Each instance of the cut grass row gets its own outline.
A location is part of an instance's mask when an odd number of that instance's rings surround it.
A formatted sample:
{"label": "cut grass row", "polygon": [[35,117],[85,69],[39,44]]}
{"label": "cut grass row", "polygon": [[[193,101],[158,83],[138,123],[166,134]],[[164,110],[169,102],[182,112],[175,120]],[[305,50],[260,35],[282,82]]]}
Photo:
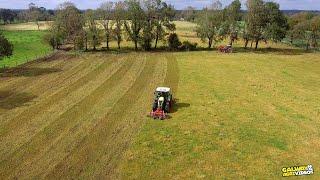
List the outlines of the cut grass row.
{"label": "cut grass row", "polygon": [[[48,119],[41,117],[44,113],[39,112],[39,108],[45,111],[50,111],[51,107],[56,105],[61,100],[63,104],[64,99],[67,97],[71,98],[72,93],[76,93],[78,96],[70,102],[65,104],[63,108],[67,108],[70,104],[71,105],[75,102],[84,101],[84,97],[88,99],[85,94],[92,92],[92,90],[96,90],[93,88],[99,87],[102,82],[109,76],[108,73],[113,72],[115,67],[117,69],[119,63],[115,61],[108,60],[103,63],[97,67],[93,69],[85,76],[81,77],[77,80],[71,84],[64,86],[64,88],[59,90],[52,95],[46,98],[32,106],[23,112],[3,126],[1,130],[2,137],[12,137],[13,129],[17,129],[21,128],[19,132],[25,135],[24,137],[30,139],[31,135],[24,134],[24,133],[37,131],[37,127],[41,128],[41,124],[48,123]],[[69,113],[78,113],[74,109],[69,109]],[[65,114],[58,111],[56,111],[57,115],[61,116]],[[111,62],[117,65],[117,66],[111,66]],[[41,122],[32,122],[36,119]],[[64,116],[68,119],[68,114]],[[97,78],[97,84],[94,83]],[[32,119],[33,121],[28,121],[28,119]],[[19,134],[16,134],[16,137],[19,137]],[[79,108],[78,106],[74,106],[75,108]],[[3,147],[8,149],[8,146]],[[82,106],[86,105],[84,102]],[[103,76],[99,76],[100,73]],[[53,117],[57,117],[55,114]],[[5,131],[9,129],[11,131]],[[34,131],[29,130],[34,129]],[[2,142],[7,142],[6,140]],[[56,107],[56,109],[60,107]],[[100,98],[99,97],[94,98]]]}
{"label": "cut grass row", "polygon": [[[79,61],[69,62],[70,57],[66,57],[56,61],[50,61],[53,59],[46,60],[47,66],[43,67],[43,62],[37,62],[40,64],[36,66],[38,67],[33,67],[31,62],[24,66],[8,70],[2,75],[6,75],[2,78],[1,89],[1,93],[0,91],[2,97],[0,101],[0,118],[4,119],[0,124],[4,123],[9,117],[17,114],[24,109],[24,105],[35,98],[39,95],[47,96],[51,92],[55,89],[61,87],[66,82],[70,79],[74,78],[74,71],[72,70],[78,66],[78,62],[82,62],[81,60]],[[8,109],[13,109],[15,113],[5,113]],[[72,63],[73,64],[72,68],[68,69]],[[81,76],[81,73],[75,76]],[[26,77],[25,74],[29,74]],[[43,94],[40,92],[45,92]]]}
{"label": "cut grass row", "polygon": [[[93,63],[84,60],[80,60],[77,62],[83,63],[81,71],[73,68],[60,74],[61,76],[55,74],[51,76],[51,74],[45,75],[46,76],[32,77],[32,76],[26,79],[22,82],[19,81],[15,86],[19,86],[30,83],[28,88],[33,86],[37,86],[36,91],[44,90],[37,95],[44,97],[44,100],[32,105],[32,108],[25,109],[20,113],[16,113],[17,116],[13,117],[18,121],[27,122],[26,118],[33,118],[33,116],[39,114],[39,109],[45,110],[55,103],[57,99],[63,99],[69,93],[78,89],[90,81],[95,77],[97,73],[101,72],[110,65],[111,61],[97,61]],[[76,68],[77,64],[74,62],[70,62],[62,60],[61,64],[62,63],[67,64],[73,64]],[[0,130],[0,134],[2,134],[10,129],[4,128]],[[9,124],[15,122],[7,117],[6,116],[4,120],[10,120]],[[24,88],[19,91],[27,90]],[[41,83],[44,78],[44,84]],[[28,92],[33,93],[33,91],[26,91]],[[11,103],[6,101],[3,103]],[[29,117],[25,117],[26,113]],[[72,83],[67,85],[67,82]],[[38,87],[39,84],[43,86]],[[7,121],[2,121],[2,123],[5,122]],[[74,80],[76,82],[71,82]]]}
{"label": "cut grass row", "polygon": [[[0,128],[1,147],[0,176],[13,178],[18,177],[27,177],[31,178],[38,177],[89,177],[93,175],[97,177],[118,177],[117,169],[119,161],[134,137],[146,120],[146,109],[149,110],[150,101],[154,87],[163,85],[167,73],[167,58],[162,58],[157,54],[144,54],[144,58],[138,58],[141,54],[131,53],[130,57],[126,55],[87,55],[79,60],[69,60],[55,63],[48,62],[52,67],[61,66],[61,72],[56,72],[56,77],[49,74],[25,77],[25,81],[29,83],[26,89],[21,88],[17,91],[36,92],[38,96],[30,102],[30,105],[6,110],[1,116],[2,120]],[[23,82],[19,80],[13,81],[9,80],[4,88],[22,86]],[[43,67],[42,62],[26,65],[30,68],[39,66]],[[87,59],[96,59],[100,59],[91,66]],[[15,109],[20,109],[16,115],[10,115]],[[71,61],[75,61],[73,66],[68,67]],[[85,73],[81,76],[81,68]],[[106,61],[100,60],[107,56]],[[60,87],[51,89],[55,85]]]}
{"label": "cut grass row", "polygon": [[[58,66],[63,71],[36,76],[22,77],[29,81],[29,87],[25,91],[30,93],[35,92],[36,97],[26,105],[12,109],[3,109],[0,124],[1,131],[0,178],[77,178],[134,179],[240,178],[277,178],[281,177],[281,167],[311,163],[315,167],[320,166],[319,120],[320,84],[319,57],[317,53],[287,54],[281,52],[221,54],[204,51],[181,53],[133,53],[113,55],[105,53],[88,53],[64,62],[47,62],[50,67]],[[178,100],[171,118],[165,121],[155,121],[146,117],[152,100],[152,93],[157,86],[170,86]],[[6,77],[2,87],[17,87],[19,92],[23,92],[23,81],[13,79],[21,77]],[[28,66],[46,68],[45,62],[39,62]],[[31,112],[29,118],[24,118],[23,113]],[[51,83],[58,87],[51,90]],[[21,122],[14,117],[22,117]],[[317,179],[318,173],[313,176]]]}
{"label": "cut grass row", "polygon": [[[58,119],[55,120],[47,126],[40,132],[36,134],[37,135],[30,140],[32,141],[27,143],[21,148],[19,148],[19,152],[23,152],[13,156],[18,158],[15,160],[21,161],[21,159],[29,158],[34,159],[38,156],[44,152],[31,148],[39,146],[47,147],[51,147],[50,143],[55,142],[56,140],[66,136],[74,127],[74,126],[78,124],[81,119],[93,109],[87,107],[93,107],[97,101],[101,98],[106,89],[115,86],[116,81],[119,77],[119,76],[124,74],[132,65],[134,61],[125,61],[128,62],[123,65],[109,78],[102,84],[87,96],[74,106],[66,111],[66,112],[60,115]],[[16,163],[20,166],[25,166],[25,164]],[[12,172],[14,168],[11,167]],[[44,151],[47,149],[43,149]]]}
{"label": "cut grass row", "polygon": [[[124,122],[124,118],[128,115],[131,117],[135,117],[136,115],[130,113],[130,109],[138,107],[142,108],[140,104],[136,104],[138,100],[143,94],[141,94],[153,78],[152,74],[154,73],[156,67],[157,61],[149,57],[143,70],[137,78],[132,86],[113,107],[111,111],[107,114],[82,142],[80,147],[75,148],[73,153],[70,154],[64,161],[60,163],[49,177],[57,176],[57,178],[66,176],[73,177],[79,176],[84,178],[92,176],[109,176],[114,168],[113,166],[123,151],[121,147],[124,145],[127,140],[122,138],[120,131],[125,130],[119,125]],[[108,171],[103,173],[98,170],[103,166],[109,166]],[[115,137],[120,137],[119,142]],[[162,69],[160,65],[158,69]]]}
{"label": "cut grass row", "polygon": [[[72,130],[68,132],[60,139],[56,140],[49,150],[44,153],[51,156],[39,159],[35,162],[34,166],[37,167],[41,166],[45,168],[41,169],[33,170],[30,167],[30,171],[36,173],[36,172],[40,173],[44,171],[48,172],[42,175],[43,177],[50,173],[55,167],[66,159],[72,153],[74,148],[80,147],[84,138],[90,133],[95,126],[97,126],[101,118],[105,116],[105,114],[109,112],[118,100],[128,89],[134,81],[135,76],[139,73],[144,66],[144,61],[142,60],[134,64],[130,69],[130,70],[125,73],[122,78],[115,79],[115,77],[111,82],[115,83],[114,86],[104,87],[105,89],[101,89],[99,90],[105,94],[101,94],[100,98],[91,109],[88,113],[85,114],[78,118],[76,125]],[[108,89],[108,91],[104,90]],[[55,162],[57,163],[50,163]]]}

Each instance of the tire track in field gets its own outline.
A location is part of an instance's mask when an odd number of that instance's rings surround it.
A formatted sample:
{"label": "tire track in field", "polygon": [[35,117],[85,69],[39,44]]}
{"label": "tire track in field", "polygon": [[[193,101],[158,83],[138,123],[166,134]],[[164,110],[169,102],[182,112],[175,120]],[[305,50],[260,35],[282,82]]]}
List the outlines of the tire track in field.
{"label": "tire track in field", "polygon": [[[42,153],[37,154],[37,157],[33,159],[29,166],[20,166],[23,171],[24,177],[31,178],[40,176],[44,177],[54,166],[62,161],[65,157],[69,155],[72,150],[79,145],[82,140],[99,122],[99,120],[107,114],[117,102],[128,90],[133,84],[135,80],[139,75],[144,68],[146,62],[144,59],[140,60],[138,58],[130,70],[124,74],[122,78],[118,81],[116,86],[110,86],[106,92],[101,96],[99,101],[95,104],[91,111],[82,116],[72,128],[68,131],[64,132],[61,136],[48,146],[45,147],[46,151]],[[25,177],[26,171],[28,173]]]}
{"label": "tire track in field", "polygon": [[[42,65],[45,65],[48,69],[48,60],[51,64],[52,63],[49,67],[50,68],[56,68],[66,63],[63,61],[66,61],[73,58],[73,56],[69,55],[64,54],[66,53],[58,53],[58,54],[52,57],[45,61],[33,61],[29,63],[24,64],[17,67],[12,68],[8,71],[14,72],[19,70],[19,68],[42,68]],[[1,84],[0,88],[3,89],[12,89],[17,86],[21,87],[21,83],[22,84],[26,87],[33,82],[36,78],[32,77],[19,77],[21,78],[16,77],[14,78],[8,77],[7,81]],[[5,78],[0,76],[0,79],[7,79]]]}
{"label": "tire track in field", "polygon": [[[103,83],[105,78],[109,78],[113,73],[120,68],[123,61],[122,59],[115,63],[111,63],[111,65],[104,69],[102,73],[95,74],[96,76],[84,84],[78,84],[82,85],[74,91],[66,92],[64,96],[60,99],[57,99],[56,102],[52,102],[48,108],[41,108],[46,110],[45,111],[41,111],[37,114],[35,114],[33,118],[25,122],[19,124],[5,136],[0,137],[1,144],[0,145],[0,162],[16,150],[22,144],[28,141],[44,127],[56,119],[60,115],[80,101],[85,98],[88,94],[92,92],[99,86]],[[48,99],[43,99],[45,100],[38,102],[41,103]],[[92,69],[94,72],[97,68]],[[81,77],[77,80],[82,79]],[[105,75],[103,74],[108,73]],[[108,74],[111,73],[111,75]]]}
{"label": "tire track in field", "polygon": [[[176,95],[178,89],[179,75],[179,70],[178,63],[174,55],[168,54],[170,55],[163,55],[167,63],[166,71],[163,76],[163,81],[154,82],[155,85],[145,92],[145,94],[151,94],[151,96],[147,98],[141,98],[139,104],[144,104],[144,109],[132,112],[136,114],[141,114],[145,113],[143,110],[151,108],[150,101],[151,103],[153,98],[152,93],[155,87],[160,86],[169,86]],[[103,170],[96,177],[103,179],[122,179],[121,174],[122,163],[124,159],[126,152],[124,152],[123,155],[119,155],[120,159],[115,159],[113,154],[109,154],[110,161],[115,161],[119,162],[121,159],[121,163],[117,163],[115,167],[109,166],[105,166]],[[117,135],[114,134],[112,138],[113,141],[121,141],[120,137],[124,139],[130,139],[130,132],[133,129],[140,129],[144,124],[139,124],[134,121],[130,121],[129,119],[128,123],[122,125],[122,128],[117,131]],[[123,149],[130,150],[130,145],[134,140],[134,138],[131,142],[127,141],[127,143],[122,145]],[[113,153],[117,153],[119,149],[113,149]],[[151,119],[147,118],[147,121]],[[161,76],[157,78],[160,79]],[[144,117],[139,117],[142,118]]]}
{"label": "tire track in field", "polygon": [[[119,166],[122,162],[126,152],[127,151],[142,127],[146,122],[146,121],[153,120],[145,115],[149,113],[153,99],[153,93],[156,87],[163,86],[164,78],[167,73],[167,66],[168,64],[165,58],[160,54],[160,56],[157,56],[158,62],[156,71],[154,71],[152,80],[145,89],[141,92],[144,96],[140,97],[138,101],[135,103],[134,108],[129,109],[126,115],[122,118],[123,120],[117,123],[117,126],[110,134],[105,140],[111,142],[113,141],[117,143],[108,143],[107,147],[108,151],[106,154],[101,157],[99,163],[95,166],[99,167],[97,171],[93,175],[94,178],[99,179],[121,179],[119,176]],[[89,178],[88,174],[85,175]]]}
{"label": "tire track in field", "polygon": [[62,99],[68,94],[78,89],[87,83],[95,78],[96,78],[97,74],[101,73],[108,67],[112,64],[112,61],[106,61],[95,69],[87,74],[87,75],[82,77],[75,82],[68,86],[67,86],[51,96],[50,96],[42,101],[27,109],[0,127],[0,137],[2,137],[6,135],[11,132],[15,131],[16,127],[19,126],[23,125],[40,113],[45,111],[55,103],[61,99]]}
{"label": "tire track in field", "polygon": [[[54,60],[57,64],[53,65],[47,64],[47,66],[43,67],[39,65],[35,64],[30,68],[34,68],[45,69],[43,68],[52,69],[58,69],[62,71],[46,74],[45,72],[44,74],[37,76],[30,76],[25,79],[21,80],[21,82],[13,84],[9,87],[3,89],[15,89],[15,91],[24,91],[30,89],[34,90],[32,91],[33,93],[35,89],[36,90],[40,90],[40,93],[44,91],[41,87],[37,88],[36,86],[43,86],[47,85],[48,86],[55,87],[55,85],[58,85],[71,77],[76,73],[83,69],[88,63],[88,61],[83,58],[77,59],[71,56],[66,55],[65,57],[63,56],[62,55],[60,60]],[[54,84],[50,83],[53,82]]]}
{"label": "tire track in field", "polygon": [[[154,77],[155,81],[153,82],[153,86],[151,86],[143,93],[148,96],[140,98],[142,99],[136,104],[140,104],[141,108],[134,110],[128,113],[136,114],[135,118],[146,119],[145,121],[132,121],[132,118],[128,117],[126,121],[122,125],[118,125],[117,129],[112,135],[109,139],[117,142],[121,142],[121,144],[118,144],[117,148],[109,144],[110,151],[103,157],[108,158],[106,162],[113,162],[106,165],[102,164],[103,168],[98,175],[96,174],[95,178],[100,179],[121,179],[121,163],[118,161],[124,161],[123,157],[126,151],[130,148],[130,144],[134,141],[134,136],[131,136],[139,131],[134,132],[135,129],[139,129],[143,126],[143,122],[150,120],[150,118],[145,118],[144,114],[146,109],[148,110],[151,109],[151,103],[153,98],[152,93],[156,87],[161,86],[167,86],[171,88],[174,93],[177,93],[178,88],[179,76],[179,71],[178,64],[176,58],[172,55],[167,55],[163,57],[166,62],[166,72]],[[127,141],[120,140],[122,139],[127,139]]]}
{"label": "tire track in field", "polygon": [[[117,61],[117,63],[113,63],[101,73],[96,76],[95,78],[83,85],[78,89],[74,91],[67,93],[62,99],[58,100],[43,112],[42,111],[31,119],[26,122],[15,127],[14,131],[12,131],[5,136],[0,137],[1,142],[0,147],[0,162],[8,155],[14,151],[22,144],[28,141],[45,126],[56,119],[60,115],[77,103],[84,99],[87,95],[95,90],[99,86],[104,82],[104,79],[108,78],[122,65],[123,59]],[[95,66],[92,67],[88,66],[90,71],[94,70]],[[71,82],[75,82],[73,80],[69,80],[68,86]],[[100,61],[96,66],[101,64]],[[86,75],[85,71],[83,75]],[[40,100],[46,100],[45,98]],[[84,70],[87,72],[89,70]],[[82,78],[80,76],[78,79]]]}
{"label": "tire track in field", "polygon": [[133,64],[134,61],[126,61],[124,65],[119,69],[108,79],[93,92],[82,100],[81,102],[77,104],[72,108],[67,111],[63,114],[55,121],[51,123],[47,126],[27,143],[25,144],[15,152],[8,157],[5,161],[0,163],[0,175],[3,177],[7,177],[18,170],[17,167],[19,166],[20,162],[24,162],[32,160],[36,154],[40,153],[44,150],[39,148],[46,147],[51,142],[60,136],[60,134],[69,129],[77,122],[77,118],[91,110],[87,107],[92,107],[99,99],[101,94],[105,92],[107,88],[111,86],[115,86],[119,79]]}
{"label": "tire track in field", "polygon": [[169,87],[171,88],[173,93],[176,94],[178,92],[179,74],[179,68],[178,63],[175,56],[173,55],[166,55],[166,57],[168,64],[166,77],[164,81],[164,85]]}
{"label": "tire track in field", "polygon": [[101,156],[108,152],[108,142],[116,146],[117,142],[113,142],[110,140],[110,136],[116,129],[118,124],[122,122],[126,114],[127,109],[132,109],[136,102],[144,94],[140,94],[148,87],[148,85],[152,80],[152,75],[155,69],[157,61],[153,58],[148,59],[145,67],[138,77],[133,85],[121,98],[113,107],[111,111],[103,118],[101,120],[93,130],[83,140],[70,154],[65,160],[56,166],[51,173],[46,176],[49,178],[60,178],[65,177],[69,178],[78,177],[84,173],[94,173],[96,169],[95,165],[99,160]]}
{"label": "tire track in field", "polygon": [[[43,76],[43,75],[37,76],[31,76],[33,75],[27,76],[20,75],[14,76],[14,75],[11,77],[0,77],[0,79],[2,82],[0,87],[1,91],[10,91],[14,90],[16,91],[23,90],[34,82],[41,76]],[[61,61],[56,61],[53,63],[46,67],[49,71],[51,69],[54,70],[59,70],[58,68],[65,62]],[[21,72],[18,72],[19,70],[17,70],[19,68],[15,68],[16,70],[11,70],[12,72],[10,73],[20,74],[18,73],[23,74],[23,71],[25,71],[29,69],[33,69],[37,68],[39,69],[43,69],[45,68],[36,67],[21,66],[20,68],[24,68],[24,70],[20,70]],[[53,74],[58,73],[53,71],[52,75]],[[48,74],[43,73],[46,75]]]}
{"label": "tire track in field", "polygon": [[[2,102],[11,103],[11,101],[15,101],[16,92],[25,93],[32,92],[33,95],[40,95],[32,101],[36,102],[45,97],[50,96],[58,89],[62,87],[69,81],[77,77],[83,76],[80,74],[87,65],[89,63],[85,60],[81,60],[82,61],[75,65],[76,66],[67,67],[63,72],[49,76],[45,75],[45,77],[29,77],[34,79],[28,83],[21,83],[20,85],[16,85],[7,90],[11,91],[11,95],[9,95],[5,98],[1,99]],[[10,119],[16,114],[30,107],[26,106],[23,106],[18,109],[14,108],[9,110],[7,110],[0,114],[0,119],[6,119],[0,122],[0,126]],[[66,62],[66,60],[61,60],[61,65],[59,62],[59,66],[66,64]],[[68,64],[64,66],[70,66],[71,62],[67,62]],[[4,88],[3,91],[7,91]]]}
{"label": "tire track in field", "polygon": [[[0,80],[3,82],[0,84],[0,88],[9,87],[12,85],[14,85],[14,83],[18,83],[19,84],[24,81],[24,80],[28,78],[26,77],[13,77],[15,78],[9,77],[3,77],[3,75],[1,75],[0,78]],[[23,67],[28,68],[32,67],[32,64],[28,63],[18,66],[19,67]],[[58,64],[59,62],[50,62],[53,63],[48,66],[51,66],[59,65]],[[17,67],[12,67],[14,68],[10,68],[12,69],[17,68]],[[46,65],[47,67],[48,65],[47,63]],[[5,71],[7,71],[6,69]]]}
{"label": "tire track in field", "polygon": [[[34,102],[38,101],[41,97],[41,95],[46,96],[50,95],[49,93],[53,92],[58,88],[63,86],[64,82],[74,75],[74,72],[82,66],[87,62],[80,60],[76,62],[70,62],[65,59],[54,61],[59,63],[53,66],[49,63],[46,68],[58,68],[62,71],[58,72],[37,76],[23,77],[18,77],[21,82],[8,85],[6,88],[0,88],[2,92],[10,92],[6,97],[1,99],[1,102],[10,104],[11,103],[17,101],[16,97],[17,93],[22,93],[31,94],[37,97],[31,101]],[[0,119],[4,119],[0,123],[0,127],[8,120],[12,118],[12,117],[30,106],[20,106],[10,109],[8,109],[0,113]],[[35,66],[34,68],[39,68],[39,66]]]}

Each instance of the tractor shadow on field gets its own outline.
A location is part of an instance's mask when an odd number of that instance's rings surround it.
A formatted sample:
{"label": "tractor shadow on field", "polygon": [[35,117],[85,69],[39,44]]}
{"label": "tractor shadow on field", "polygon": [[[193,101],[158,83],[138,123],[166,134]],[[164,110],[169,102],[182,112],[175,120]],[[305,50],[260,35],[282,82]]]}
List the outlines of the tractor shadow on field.
{"label": "tractor shadow on field", "polygon": [[30,93],[24,92],[5,91],[0,91],[0,108],[8,110],[23,106],[27,103],[31,101],[37,97],[37,96],[34,95]]}
{"label": "tractor shadow on field", "polygon": [[190,106],[190,104],[188,103],[177,102],[173,105],[171,113],[177,113],[175,112],[179,111],[179,109],[189,108]]}
{"label": "tractor shadow on field", "polygon": [[23,76],[26,77],[31,77],[44,75],[54,73],[63,71],[61,69],[53,68],[46,68],[28,67],[15,67],[17,68],[5,69],[0,69],[0,78],[3,77],[3,78],[10,77],[19,77]]}

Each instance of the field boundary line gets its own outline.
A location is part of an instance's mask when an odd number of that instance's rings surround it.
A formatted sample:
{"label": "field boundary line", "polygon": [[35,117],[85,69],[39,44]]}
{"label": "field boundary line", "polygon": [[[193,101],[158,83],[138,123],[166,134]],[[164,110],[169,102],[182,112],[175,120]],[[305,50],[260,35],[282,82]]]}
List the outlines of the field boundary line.
{"label": "field boundary line", "polygon": [[168,55],[165,56],[167,60],[168,64],[167,67],[167,71],[166,76],[164,81],[165,85],[166,85],[172,88],[173,93],[177,94],[178,92],[179,74],[179,69],[178,62],[175,56],[170,54],[168,58]]}

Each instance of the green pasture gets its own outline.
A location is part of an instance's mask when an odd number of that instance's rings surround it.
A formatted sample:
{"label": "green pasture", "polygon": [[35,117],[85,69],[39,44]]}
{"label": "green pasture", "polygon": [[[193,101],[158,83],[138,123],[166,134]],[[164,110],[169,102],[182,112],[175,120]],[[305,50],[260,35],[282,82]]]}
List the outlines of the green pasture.
{"label": "green pasture", "polygon": [[53,50],[47,44],[43,42],[42,37],[47,32],[43,31],[23,31],[17,30],[19,31],[2,31],[5,37],[9,39],[9,41],[13,43],[14,48],[13,55],[10,57],[6,57],[1,60],[0,61],[0,66],[1,68],[6,67],[13,67],[24,63],[32,60],[39,57],[42,57],[51,52]]}

